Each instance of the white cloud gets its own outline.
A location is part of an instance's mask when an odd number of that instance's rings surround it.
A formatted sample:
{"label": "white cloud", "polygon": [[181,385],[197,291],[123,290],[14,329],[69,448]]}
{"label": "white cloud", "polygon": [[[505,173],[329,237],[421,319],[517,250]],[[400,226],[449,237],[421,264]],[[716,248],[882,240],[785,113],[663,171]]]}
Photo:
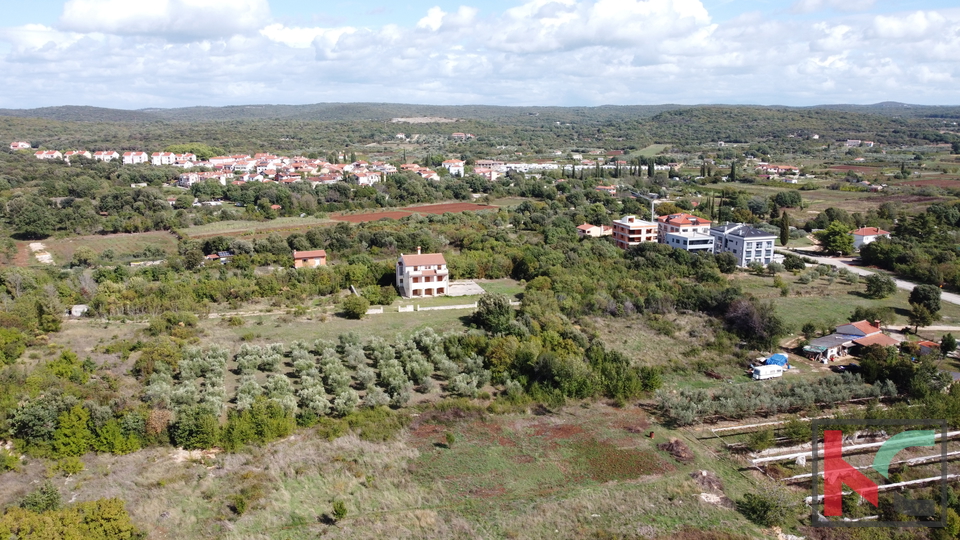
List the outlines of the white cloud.
{"label": "white cloud", "polygon": [[161,36],[177,39],[218,38],[256,30],[263,27],[270,15],[268,0],[144,0],[137,2],[126,0],[69,0],[65,5],[60,21],[61,29],[79,32],[96,32],[120,35],[138,35]]}
{"label": "white cloud", "polygon": [[[717,24],[699,0],[528,0],[502,13],[484,16],[468,5],[449,12],[434,6],[416,24],[365,28],[345,26],[298,26],[270,20],[265,0],[231,2],[208,0],[151,1],[155,14],[147,24],[126,13],[88,12],[84,25],[61,23],[60,29],[37,25],[0,29],[0,40],[10,43],[10,52],[0,59],[0,108],[75,103],[131,107],[270,102],[368,101],[501,104],[706,103],[711,102],[801,104],[895,100],[915,102],[957,102],[955,89],[960,79],[960,11],[918,11],[888,15],[830,13],[787,21],[756,11]],[[197,26],[169,12],[174,5],[193,13],[220,13]],[[73,0],[65,7],[63,21],[83,4],[105,9],[113,0]],[[832,0],[817,0],[820,9],[830,8]],[[230,24],[209,24],[225,20],[227,10],[234,19]]]}
{"label": "white cloud", "polygon": [[839,11],[853,12],[864,11],[868,10],[874,6],[876,0],[797,0],[791,7],[791,11],[798,13],[811,13],[827,9],[831,9]]}

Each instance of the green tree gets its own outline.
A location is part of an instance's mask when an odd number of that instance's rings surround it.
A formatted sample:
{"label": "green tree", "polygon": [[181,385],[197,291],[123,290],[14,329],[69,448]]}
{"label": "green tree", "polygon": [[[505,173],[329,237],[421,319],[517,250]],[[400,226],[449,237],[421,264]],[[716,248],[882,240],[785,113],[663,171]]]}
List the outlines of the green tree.
{"label": "green tree", "polygon": [[34,239],[41,239],[50,236],[56,229],[56,217],[49,205],[34,202],[30,202],[23,206],[12,217],[11,221],[17,232],[27,238]]}
{"label": "green tree", "polygon": [[920,326],[929,326],[937,318],[927,307],[922,304],[915,304],[911,303],[911,310],[908,318],[909,322],[915,326],[914,333],[917,333]]}
{"label": "green tree", "polygon": [[941,308],[941,291],[939,287],[933,285],[921,284],[914,287],[909,296],[909,303],[923,305],[935,317]]}
{"label": "green tree", "polygon": [[78,404],[58,417],[58,427],[54,433],[53,445],[55,453],[59,456],[80,456],[89,451],[94,438],[88,426],[90,416],[88,411],[82,406]]}
{"label": "green tree", "polygon": [[181,410],[178,414],[178,419],[172,427],[171,433],[175,444],[186,449],[207,449],[216,445],[219,439],[219,422],[216,416],[200,406],[192,406]]}
{"label": "green tree", "polygon": [[957,349],[957,340],[953,337],[951,333],[948,333],[943,336],[941,341],[940,346],[941,353],[945,356]]}
{"label": "green tree", "polygon": [[838,221],[834,221],[825,229],[816,233],[816,237],[820,242],[822,249],[829,254],[839,253],[843,255],[848,255],[853,252],[853,238],[849,231],[847,226]]}
{"label": "green tree", "polygon": [[866,293],[870,298],[881,299],[890,296],[896,292],[897,287],[894,279],[884,274],[875,273],[866,277],[865,281],[866,287]]}
{"label": "green tree", "polygon": [[26,348],[27,337],[17,329],[0,327],[0,365],[12,363],[20,357]]}
{"label": "green tree", "polygon": [[736,271],[738,261],[735,254],[729,252],[721,252],[714,257],[719,270],[725,274],[730,274]]}
{"label": "green tree", "polygon": [[351,294],[342,302],[341,307],[344,313],[348,318],[355,319],[361,319],[365,317],[370,306],[370,301],[363,297]]}
{"label": "green tree", "polygon": [[338,499],[333,502],[332,514],[334,519],[337,521],[341,520],[347,516],[347,508],[344,502]]}
{"label": "green tree", "polygon": [[505,295],[497,293],[486,293],[479,299],[477,309],[473,316],[474,320],[481,326],[489,330],[494,333],[505,333],[514,316],[514,311]]}
{"label": "green tree", "polygon": [[737,165],[736,161],[735,161],[731,163],[731,167],[729,176],[729,180],[732,182],[736,182],[738,180],[737,171]]}
{"label": "green tree", "polygon": [[789,219],[786,211],[783,212],[780,218],[780,234],[779,238],[781,246],[787,246],[790,238],[790,234]]}

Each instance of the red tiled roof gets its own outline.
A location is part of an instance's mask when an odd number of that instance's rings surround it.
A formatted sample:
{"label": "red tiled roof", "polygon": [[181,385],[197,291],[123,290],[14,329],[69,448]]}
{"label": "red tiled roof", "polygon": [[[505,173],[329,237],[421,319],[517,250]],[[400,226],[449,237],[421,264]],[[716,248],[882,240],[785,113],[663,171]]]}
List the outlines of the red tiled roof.
{"label": "red tiled roof", "polygon": [[853,231],[852,234],[856,236],[868,236],[887,235],[891,233],[880,229],[876,227],[866,227]]}
{"label": "red tiled roof", "polygon": [[691,226],[689,225],[700,226],[709,225],[712,221],[685,213],[658,216],[658,221],[667,224],[677,226]]}
{"label": "red tiled roof", "polygon": [[447,265],[443,254],[437,253],[433,253],[431,254],[409,255],[402,255],[401,259],[403,266],[418,266],[441,265]]}
{"label": "red tiled roof", "polygon": [[939,348],[940,345],[934,342],[930,341],[919,341],[917,344],[924,347],[931,348]]}
{"label": "red tiled roof", "polygon": [[891,337],[881,333],[877,333],[854,340],[852,341],[855,343],[862,346],[867,346],[876,344],[883,346],[895,346],[899,344],[897,340]]}
{"label": "red tiled roof", "polygon": [[869,322],[865,320],[854,322],[849,325],[853,326],[864,333],[866,335],[874,334],[875,333],[880,332],[880,328]]}
{"label": "red tiled roof", "polygon": [[325,250],[313,250],[309,251],[294,251],[293,255],[294,259],[308,259],[312,258],[321,257],[325,258],[326,254]]}
{"label": "red tiled roof", "polygon": [[585,223],[577,227],[577,229],[585,231],[588,231],[594,228],[596,226],[589,224]]}

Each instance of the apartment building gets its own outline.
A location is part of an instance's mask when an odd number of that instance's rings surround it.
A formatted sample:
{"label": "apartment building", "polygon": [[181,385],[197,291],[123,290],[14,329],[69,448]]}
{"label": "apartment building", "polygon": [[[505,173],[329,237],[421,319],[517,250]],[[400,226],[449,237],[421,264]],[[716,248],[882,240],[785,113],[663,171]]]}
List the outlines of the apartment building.
{"label": "apartment building", "polygon": [[624,249],[628,249],[643,242],[657,242],[658,223],[654,222],[642,220],[633,215],[623,216],[620,220],[613,221],[613,236],[617,247]]}

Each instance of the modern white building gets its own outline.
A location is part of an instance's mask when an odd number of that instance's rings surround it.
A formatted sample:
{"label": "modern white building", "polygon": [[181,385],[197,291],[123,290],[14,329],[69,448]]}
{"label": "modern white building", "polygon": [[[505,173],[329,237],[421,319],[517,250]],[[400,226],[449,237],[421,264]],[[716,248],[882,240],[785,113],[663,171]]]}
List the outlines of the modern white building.
{"label": "modern white building", "polygon": [[10,144],[10,149],[14,151],[19,150],[26,149],[30,149],[32,145],[28,142],[22,141],[15,141]]}
{"label": "modern white building", "polygon": [[401,255],[397,263],[396,276],[396,285],[402,297],[409,298],[429,297],[445,295],[449,290],[449,273],[444,256],[439,253],[421,254],[419,246],[416,255]]}
{"label": "modern white building", "polygon": [[711,228],[709,232],[714,239],[714,253],[730,252],[736,256],[738,266],[744,267],[753,262],[759,262],[766,265],[772,262],[780,262],[783,257],[775,253],[774,244],[777,238],[776,234],[766,232],[755,228],[749,225],[740,223],[727,223],[720,226]]}
{"label": "modern white building", "polygon": [[714,237],[708,234],[696,233],[668,233],[665,238],[665,244],[675,248],[691,252],[701,252],[714,253]]}
{"label": "modern white building", "polygon": [[149,161],[149,155],[145,152],[125,152],[123,155],[123,163],[128,165],[145,163]]}
{"label": "modern white building", "polygon": [[864,227],[852,232],[854,240],[854,248],[858,250],[879,238],[884,237],[889,238],[891,233],[876,227]]}

